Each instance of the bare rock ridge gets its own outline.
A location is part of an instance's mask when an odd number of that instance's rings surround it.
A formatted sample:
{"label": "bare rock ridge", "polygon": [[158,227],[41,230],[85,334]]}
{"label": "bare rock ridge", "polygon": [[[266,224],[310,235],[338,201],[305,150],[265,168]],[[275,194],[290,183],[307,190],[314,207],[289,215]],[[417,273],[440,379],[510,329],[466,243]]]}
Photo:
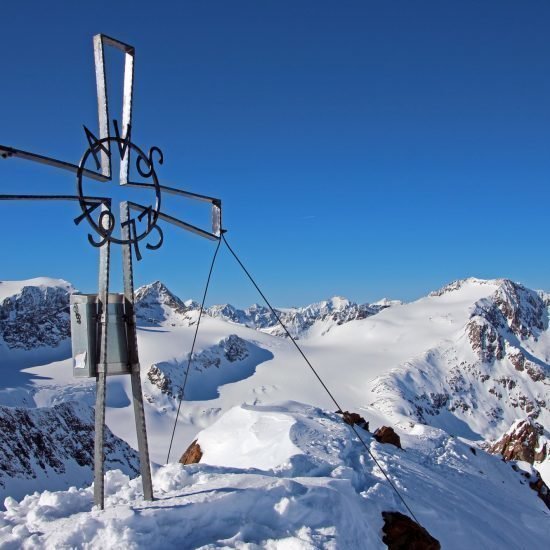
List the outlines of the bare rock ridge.
{"label": "bare rock ridge", "polygon": [[[157,390],[169,397],[176,398],[180,396],[184,383],[185,385],[185,400],[203,400],[214,399],[219,395],[218,390],[221,385],[239,381],[252,376],[260,363],[273,358],[272,353],[253,342],[245,340],[232,333],[214,345],[194,353],[190,363],[188,358],[180,361],[162,362],[150,366],[147,372],[147,380],[153,387],[151,392],[146,392],[146,398],[152,399]],[[187,379],[185,374],[189,367],[192,374]]]}
{"label": "bare rock ridge", "polygon": [[[234,363],[246,359],[249,355],[249,346],[252,345],[235,335],[230,335],[220,341],[217,346],[214,346],[193,354],[192,363],[194,370],[201,372],[212,367],[220,368],[224,359],[230,363]],[[167,364],[152,365],[147,372],[148,380],[165,394],[171,397],[177,397],[181,391],[185,369],[181,365]]]}
{"label": "bare rock ridge", "polygon": [[487,446],[487,451],[493,454],[501,454],[506,461],[514,460],[527,462],[531,464],[544,461],[548,455],[548,443],[541,441],[544,430],[542,426],[529,419],[516,421],[510,429],[497,440]]}
{"label": "bare rock ridge", "polygon": [[[33,484],[28,488],[34,490],[52,488],[52,483],[60,488],[68,484],[92,482],[93,476],[94,436],[94,410],[87,405],[70,401],[51,407],[39,408],[5,407],[0,405],[0,431],[2,435],[2,445],[0,445],[0,489],[5,490],[12,484],[10,495],[16,497],[15,491],[20,490],[19,482],[27,480]],[[139,456],[126,442],[115,436],[106,426],[105,440],[106,468],[111,469],[117,468],[134,478],[139,472]]]}

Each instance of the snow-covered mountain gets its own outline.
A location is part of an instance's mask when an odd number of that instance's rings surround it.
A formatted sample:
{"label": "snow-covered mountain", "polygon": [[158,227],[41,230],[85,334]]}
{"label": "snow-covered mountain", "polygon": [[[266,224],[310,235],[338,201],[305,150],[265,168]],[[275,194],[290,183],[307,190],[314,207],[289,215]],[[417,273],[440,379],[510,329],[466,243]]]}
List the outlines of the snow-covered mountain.
{"label": "snow-covered mountain", "polygon": [[[353,320],[363,319],[391,306],[400,304],[399,301],[382,300],[374,304],[357,304],[341,297],[334,297],[330,299],[299,308],[284,308],[276,309],[277,315],[295,338],[299,338],[315,333],[324,334],[334,327]],[[186,325],[193,321],[200,310],[200,304],[191,300],[184,302],[176,296],[159,280],[151,284],[140,287],[136,292],[136,315],[141,322],[153,326],[167,323],[173,325],[181,324]],[[256,304],[244,309],[239,309],[229,304],[207,307],[204,313],[209,316],[265,332],[277,336],[287,336],[271,311],[266,307]]]}
{"label": "snow-covered mountain", "polygon": [[[403,439],[418,437],[426,451],[411,468],[411,475],[395,470],[395,480],[409,493],[423,490],[413,482],[414,472],[423,476],[436,475],[437,468],[447,468],[451,478],[468,466],[461,455],[455,472],[453,462],[458,446],[440,453],[443,438],[466,445],[464,455],[485,456],[483,448],[501,448],[494,442],[523,420],[536,427],[538,448],[533,454],[533,464],[550,483],[550,397],[550,362],[549,295],[506,279],[484,280],[472,278],[454,282],[412,303],[386,302],[362,306],[337,298],[302,308],[278,309],[282,319],[300,340],[300,345],[344,409],[361,413],[374,429],[382,425],[392,425]],[[194,439],[235,407],[268,407],[271,403],[292,400],[333,412],[335,408],[289,340],[282,335],[269,311],[257,305],[241,311],[231,306],[210,306],[202,320],[186,390],[177,424],[172,460],[177,459]],[[151,455],[156,462],[164,462],[177,408],[177,400],[187,366],[199,309],[197,302],[181,300],[158,281],[136,291],[139,345]],[[94,380],[72,380],[70,350],[62,347],[65,340],[54,339],[51,346],[41,338],[38,346],[0,347],[1,367],[19,376],[8,377],[0,391],[0,405],[24,407],[52,407],[74,400],[93,405]],[[126,376],[109,379],[107,421],[113,433],[136,448],[130,385]],[[503,481],[480,467],[486,477],[485,493],[496,500],[506,498],[493,485]],[[420,505],[426,518],[440,514],[430,503],[430,488],[425,488],[427,499]],[[116,496],[132,508],[137,485]],[[459,519],[464,533],[476,531],[475,517]],[[16,292],[4,292],[4,299],[22,295],[21,288],[32,285],[10,283]],[[466,491],[452,497],[455,506],[467,508]],[[483,458],[485,468],[498,470],[497,459]],[[270,444],[274,453],[283,442],[276,432]],[[170,498],[186,498],[176,486]],[[511,530],[501,543],[518,540]],[[520,482],[517,471],[504,484]],[[220,471],[208,470],[215,484]],[[40,291],[38,303],[51,295]],[[362,492],[376,494],[372,484]],[[176,475],[169,467],[161,476]],[[341,468],[352,467],[344,459]],[[54,317],[54,324],[64,321]]]}
{"label": "snow-covered mountain", "polygon": [[[548,397],[550,382],[548,312],[543,293],[538,293],[508,280],[486,281],[470,279],[451,284],[432,294],[426,301],[445,304],[473,290],[487,289],[487,294],[472,302],[466,320],[444,340],[401,363],[377,380],[374,390],[378,395],[375,406],[391,415],[398,415],[466,434],[465,427],[473,438],[497,437],[518,418],[531,418],[550,428],[550,401]],[[431,316],[431,322],[453,324],[452,314],[446,312],[444,316]],[[466,425],[461,430],[460,423]]]}
{"label": "snow-covered mountain", "polygon": [[8,281],[0,282],[0,347],[4,346],[10,349],[20,349],[27,350],[43,347],[55,347],[70,337],[69,302],[70,293],[74,290],[70,284],[63,280],[46,278],[37,278],[23,281]]}

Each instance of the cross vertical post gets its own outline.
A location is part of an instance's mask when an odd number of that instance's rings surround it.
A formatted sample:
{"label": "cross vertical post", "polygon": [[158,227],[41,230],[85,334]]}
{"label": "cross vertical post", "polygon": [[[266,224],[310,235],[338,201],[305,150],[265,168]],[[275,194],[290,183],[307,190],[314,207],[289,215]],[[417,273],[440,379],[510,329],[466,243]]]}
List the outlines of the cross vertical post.
{"label": "cross vertical post", "polygon": [[[97,310],[98,320],[98,336],[97,340],[99,347],[97,355],[98,360],[96,379],[95,433],[94,450],[94,502],[100,509],[104,509],[104,450],[106,391],[108,327],[109,313],[108,309],[110,262],[110,243],[108,239],[100,248],[99,271],[98,306]],[[106,207],[102,205],[102,212],[106,211]]]}
{"label": "cross vertical post", "polygon": [[[122,244],[123,277],[124,293],[124,308],[126,319],[126,324],[128,347],[128,358],[131,371],[131,383],[136,429],[144,498],[146,500],[153,500],[153,493],[150,464],[142,391],[136,327],[136,320],[134,308],[134,290],[132,256],[132,244]],[[123,239],[130,240],[130,212],[129,205],[127,201],[120,203],[120,220]]]}
{"label": "cross vertical post", "polygon": [[[132,111],[135,47],[99,33],[93,37],[98,114],[98,137],[84,125],[84,132],[88,146],[78,164],[0,144],[0,159],[22,159],[76,174],[76,194],[0,194],[0,201],[67,201],[79,203],[82,212],[73,219],[76,226],[86,219],[93,232],[88,234],[88,242],[99,251],[99,286],[97,295],[71,295],[71,333],[73,357],[73,375],[78,378],[96,378],[96,390],[94,453],[94,503],[100,509],[104,509],[106,381],[108,376],[130,374],[144,499],[153,500],[153,492],[138,350],[134,297],[133,264],[132,254],[141,259],[139,241],[143,242],[147,250],[158,250],[163,244],[163,231],[157,222],[164,222],[209,240],[219,241],[222,235],[221,218],[221,200],[160,183],[155,165],[164,163],[164,154],[155,145],[146,152],[132,141]],[[105,47],[113,48],[124,54],[122,125],[109,117]],[[163,192],[181,198],[210,204],[212,209],[211,230],[203,229],[161,210]],[[121,202],[119,225],[111,209],[112,201],[105,185],[100,193],[86,193],[89,184],[113,182],[112,164],[113,154],[121,157],[118,184],[132,190],[149,191],[150,200],[144,204],[131,201]],[[111,244],[122,245],[123,277],[124,294],[109,294]],[[86,322],[82,322],[83,314],[87,315]],[[157,239],[146,243],[151,236]]]}

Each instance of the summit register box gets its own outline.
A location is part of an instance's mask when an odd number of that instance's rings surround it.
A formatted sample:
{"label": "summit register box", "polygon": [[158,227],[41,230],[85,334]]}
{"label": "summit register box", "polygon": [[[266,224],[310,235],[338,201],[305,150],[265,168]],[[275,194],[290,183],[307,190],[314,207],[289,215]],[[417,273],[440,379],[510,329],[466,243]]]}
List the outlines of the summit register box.
{"label": "summit register box", "polygon": [[[99,324],[101,320],[98,316],[98,296],[94,294],[72,294],[70,302],[71,334],[73,365],[73,375],[78,378],[95,377],[98,371],[99,351]],[[104,320],[107,324],[107,375],[130,374],[126,321],[126,317],[124,309],[124,294],[109,293],[108,298],[107,316]]]}

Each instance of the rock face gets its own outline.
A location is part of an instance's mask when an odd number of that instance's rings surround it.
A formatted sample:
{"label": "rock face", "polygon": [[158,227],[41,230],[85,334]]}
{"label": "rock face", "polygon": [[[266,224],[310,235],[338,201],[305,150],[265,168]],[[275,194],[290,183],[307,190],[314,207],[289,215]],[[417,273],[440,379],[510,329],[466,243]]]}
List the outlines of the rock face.
{"label": "rock face", "polygon": [[438,540],[431,536],[426,529],[418,524],[408,517],[398,512],[382,512],[384,523],[383,531],[384,535],[382,540],[387,546],[389,550],[440,550],[441,546]]}
{"label": "rock face", "polygon": [[[179,397],[186,378],[185,374],[190,367],[189,374],[185,388],[185,400],[203,400],[212,399],[218,396],[218,388],[222,385],[241,380],[253,375],[258,364],[273,357],[272,353],[260,347],[233,334],[220,340],[218,344],[207,348],[193,355],[192,361],[189,366],[188,359],[180,362],[164,362],[152,365],[147,372],[148,382],[167,396],[173,398]],[[150,393],[148,398],[153,399],[156,389]]]}
{"label": "rock face", "polygon": [[487,446],[487,451],[493,454],[501,454],[506,461],[515,460],[524,461],[531,464],[545,460],[548,455],[547,442],[539,444],[539,439],[543,434],[543,427],[531,420],[527,419],[515,422],[507,432],[498,440]]}
{"label": "rock face", "polygon": [[203,455],[203,453],[200,446],[196,440],[194,440],[187,449],[182,456],[179,461],[180,463],[185,465],[199,463]]}
{"label": "rock face", "polygon": [[[13,496],[17,495],[18,483],[32,481],[34,491],[41,488],[52,488],[56,483],[58,487],[70,484],[91,482],[93,478],[94,432],[94,410],[87,405],[74,402],[67,402],[50,408],[25,408],[0,406],[0,431],[2,438],[0,445],[0,489],[5,490],[10,489],[9,495]],[[106,469],[119,469],[133,477],[139,474],[139,456],[126,442],[116,437],[106,426],[105,439]]]}
{"label": "rock face", "polygon": [[[242,361],[249,356],[249,352],[247,342],[236,335],[229,335],[228,337],[221,340],[217,346],[213,346],[193,355],[193,359],[191,364],[194,371],[202,372],[206,369],[213,367],[220,368],[224,359],[231,363]],[[147,372],[148,380],[162,392],[170,397],[177,397],[182,388],[187,368],[187,361],[184,365],[167,363],[152,365]]]}
{"label": "rock face", "polygon": [[374,432],[373,436],[378,442],[386,444],[391,444],[399,448],[402,448],[399,435],[395,432],[393,428],[385,426],[382,426]]}
{"label": "rock face", "polygon": [[528,419],[515,422],[507,432],[494,442],[484,446],[488,453],[503,455],[503,460],[512,462],[512,468],[521,474],[550,510],[550,491],[538,472],[533,467],[527,471],[519,466],[516,461],[525,462],[531,465],[535,462],[543,462],[548,456],[548,441],[541,442],[544,431],[544,427]]}
{"label": "rock face", "polygon": [[70,319],[69,312],[71,287],[67,282],[58,286],[48,286],[44,285],[32,286],[24,286],[13,295],[5,297],[0,302],[0,336],[9,349],[29,350],[41,347],[56,347],[63,341],[70,337]]}
{"label": "rock face", "polygon": [[[502,280],[497,290],[491,298],[478,301],[468,324],[467,330],[472,348],[483,362],[490,362],[503,359],[506,353],[506,341],[513,337],[521,341],[530,338],[536,338],[547,326],[547,312],[545,303],[540,294],[526,288],[522,285],[508,280]],[[513,348],[510,353],[517,370],[523,370],[526,360],[520,350]],[[544,373],[537,373],[536,377],[544,377]]]}

